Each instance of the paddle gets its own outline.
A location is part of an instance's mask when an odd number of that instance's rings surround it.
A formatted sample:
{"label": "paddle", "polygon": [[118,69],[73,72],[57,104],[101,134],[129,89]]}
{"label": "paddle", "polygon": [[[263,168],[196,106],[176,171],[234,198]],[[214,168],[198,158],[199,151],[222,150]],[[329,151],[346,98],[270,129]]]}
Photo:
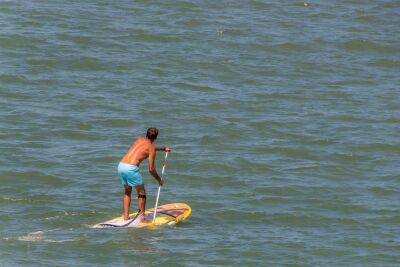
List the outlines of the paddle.
{"label": "paddle", "polygon": [[[159,199],[160,192],[161,188],[161,186],[158,187],[157,199],[156,197],[156,202],[154,210],[154,214],[152,223],[154,224],[156,216],[158,203]],[[162,173],[161,177],[163,180],[164,174],[164,173],[166,166],[168,154],[170,152],[166,152],[165,155],[165,159],[164,164],[162,168]]]}

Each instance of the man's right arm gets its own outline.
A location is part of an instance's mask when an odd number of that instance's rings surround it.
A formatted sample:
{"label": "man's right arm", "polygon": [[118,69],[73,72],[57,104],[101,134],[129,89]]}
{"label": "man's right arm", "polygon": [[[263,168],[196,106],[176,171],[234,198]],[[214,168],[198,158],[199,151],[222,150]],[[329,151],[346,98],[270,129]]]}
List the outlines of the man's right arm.
{"label": "man's right arm", "polygon": [[149,171],[152,176],[157,180],[160,186],[164,184],[164,181],[158,174],[155,167],[155,160],[156,152],[154,147],[150,147],[152,148],[149,148],[149,162],[148,167],[149,165]]}
{"label": "man's right arm", "polygon": [[156,152],[157,151],[162,151],[171,152],[170,146],[163,147],[161,146],[154,146]]}

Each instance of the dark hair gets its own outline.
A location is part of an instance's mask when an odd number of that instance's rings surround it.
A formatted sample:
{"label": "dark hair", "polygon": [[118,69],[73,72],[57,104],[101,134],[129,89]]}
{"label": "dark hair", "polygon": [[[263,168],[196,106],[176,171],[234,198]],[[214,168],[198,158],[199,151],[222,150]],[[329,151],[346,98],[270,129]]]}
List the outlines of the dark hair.
{"label": "dark hair", "polygon": [[158,131],[157,128],[148,128],[147,132],[146,137],[151,140],[155,140],[156,139],[158,135]]}

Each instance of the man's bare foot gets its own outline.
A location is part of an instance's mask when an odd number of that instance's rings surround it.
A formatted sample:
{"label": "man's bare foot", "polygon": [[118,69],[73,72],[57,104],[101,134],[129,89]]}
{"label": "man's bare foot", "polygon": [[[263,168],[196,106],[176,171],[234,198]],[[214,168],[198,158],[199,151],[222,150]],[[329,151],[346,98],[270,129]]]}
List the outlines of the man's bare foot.
{"label": "man's bare foot", "polygon": [[145,219],[144,215],[139,215],[137,220],[139,221],[137,222],[144,223],[150,223],[153,221],[146,219]]}

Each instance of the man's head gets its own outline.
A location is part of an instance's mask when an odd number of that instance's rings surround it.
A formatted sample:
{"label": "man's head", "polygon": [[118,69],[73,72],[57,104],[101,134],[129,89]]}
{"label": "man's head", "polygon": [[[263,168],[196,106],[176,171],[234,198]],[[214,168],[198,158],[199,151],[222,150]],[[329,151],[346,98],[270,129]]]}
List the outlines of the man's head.
{"label": "man's head", "polygon": [[152,141],[156,140],[158,135],[158,131],[157,128],[148,128],[147,132],[146,137]]}

